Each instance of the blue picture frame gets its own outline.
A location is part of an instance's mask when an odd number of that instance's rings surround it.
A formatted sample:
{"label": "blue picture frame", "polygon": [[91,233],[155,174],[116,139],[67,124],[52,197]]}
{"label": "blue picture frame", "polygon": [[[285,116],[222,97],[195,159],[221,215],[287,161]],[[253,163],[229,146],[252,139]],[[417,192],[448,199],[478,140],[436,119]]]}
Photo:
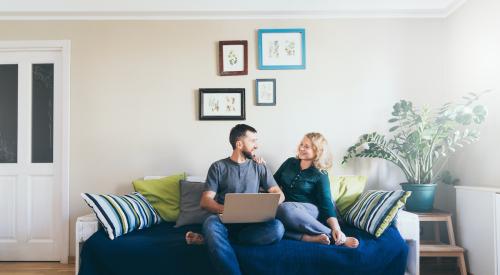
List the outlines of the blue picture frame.
{"label": "blue picture frame", "polygon": [[[306,53],[305,30],[304,28],[292,28],[288,29],[258,29],[258,70],[304,70],[306,67]],[[287,41],[285,42],[278,39],[281,35],[282,38],[284,34],[298,34],[300,41]],[[301,56],[296,58],[295,62],[290,63],[290,60],[286,60],[282,58],[284,62],[280,65],[280,53],[282,57],[286,55],[290,56],[291,51],[294,55],[300,52]],[[272,49],[273,46],[269,45],[269,40],[275,38],[273,45],[277,45]],[[292,45],[291,50],[289,46],[282,47],[281,43],[288,43],[288,45]],[[300,45],[301,49],[295,50],[296,45]],[[264,50],[268,53],[268,57],[264,57]],[[273,56],[270,52],[276,53]],[[267,44],[268,49],[264,49],[265,48]],[[272,58],[273,62],[269,62]]]}

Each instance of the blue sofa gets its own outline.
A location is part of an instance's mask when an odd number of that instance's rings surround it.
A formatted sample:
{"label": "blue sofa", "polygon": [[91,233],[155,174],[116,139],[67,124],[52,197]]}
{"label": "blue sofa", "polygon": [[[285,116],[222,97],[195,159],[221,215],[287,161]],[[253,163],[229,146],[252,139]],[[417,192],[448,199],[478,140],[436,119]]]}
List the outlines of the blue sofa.
{"label": "blue sofa", "polygon": [[[266,246],[250,246],[234,245],[243,273],[251,275],[261,274],[278,275],[276,274],[298,275],[313,274],[317,275],[328,274],[364,274],[397,275],[404,274],[407,264],[408,246],[401,236],[397,228],[392,224],[381,237],[377,238],[357,229],[346,226],[342,228],[349,235],[354,235],[361,241],[358,249],[352,249],[340,246],[309,243],[285,239],[275,244]],[[173,223],[163,223],[150,228],[133,232],[119,237],[114,240],[110,240],[101,228],[87,239],[81,248],[79,271],[79,275],[145,274],[183,274],[187,275],[204,274],[215,274],[207,255],[206,246],[190,246],[185,244],[184,235],[188,230],[200,231],[200,225],[193,225],[175,228]]]}

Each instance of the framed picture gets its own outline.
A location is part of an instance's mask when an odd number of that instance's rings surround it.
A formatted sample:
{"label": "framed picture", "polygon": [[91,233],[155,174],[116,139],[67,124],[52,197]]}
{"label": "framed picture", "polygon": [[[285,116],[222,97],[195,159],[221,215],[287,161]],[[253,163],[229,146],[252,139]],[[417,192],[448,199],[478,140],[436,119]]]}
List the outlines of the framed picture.
{"label": "framed picture", "polygon": [[305,69],[306,63],[305,36],[305,29],[258,29],[258,47],[259,61],[258,68],[262,70],[291,69]]}
{"label": "framed picture", "polygon": [[256,79],[255,83],[256,89],[256,105],[261,106],[275,106],[276,104],[276,79]]}
{"label": "framed picture", "polygon": [[247,65],[248,61],[248,44],[246,40],[242,40],[236,41],[219,41],[219,72],[221,76],[238,75],[247,75],[248,73]]}
{"label": "framed picture", "polygon": [[199,120],[245,120],[245,88],[199,88]]}

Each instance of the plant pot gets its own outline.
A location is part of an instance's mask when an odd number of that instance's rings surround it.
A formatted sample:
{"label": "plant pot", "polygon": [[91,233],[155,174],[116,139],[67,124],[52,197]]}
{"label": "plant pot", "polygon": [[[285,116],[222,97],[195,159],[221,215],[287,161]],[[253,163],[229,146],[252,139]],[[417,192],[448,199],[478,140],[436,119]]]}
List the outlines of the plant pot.
{"label": "plant pot", "polygon": [[406,210],[410,211],[421,212],[428,212],[432,211],[435,195],[437,184],[423,184],[405,183],[401,183],[402,189],[405,191],[410,191],[412,192],[411,196],[407,199],[406,204]]}

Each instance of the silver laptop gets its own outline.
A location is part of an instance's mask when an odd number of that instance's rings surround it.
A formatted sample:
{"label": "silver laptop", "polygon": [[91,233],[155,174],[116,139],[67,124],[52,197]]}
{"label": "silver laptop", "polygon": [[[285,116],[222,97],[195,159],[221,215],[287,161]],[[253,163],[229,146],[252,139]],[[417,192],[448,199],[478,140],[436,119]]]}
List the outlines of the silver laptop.
{"label": "silver laptop", "polygon": [[224,212],[220,215],[221,221],[224,223],[255,223],[268,221],[275,218],[276,213],[279,202],[280,194],[274,193],[229,193],[225,195]]}

